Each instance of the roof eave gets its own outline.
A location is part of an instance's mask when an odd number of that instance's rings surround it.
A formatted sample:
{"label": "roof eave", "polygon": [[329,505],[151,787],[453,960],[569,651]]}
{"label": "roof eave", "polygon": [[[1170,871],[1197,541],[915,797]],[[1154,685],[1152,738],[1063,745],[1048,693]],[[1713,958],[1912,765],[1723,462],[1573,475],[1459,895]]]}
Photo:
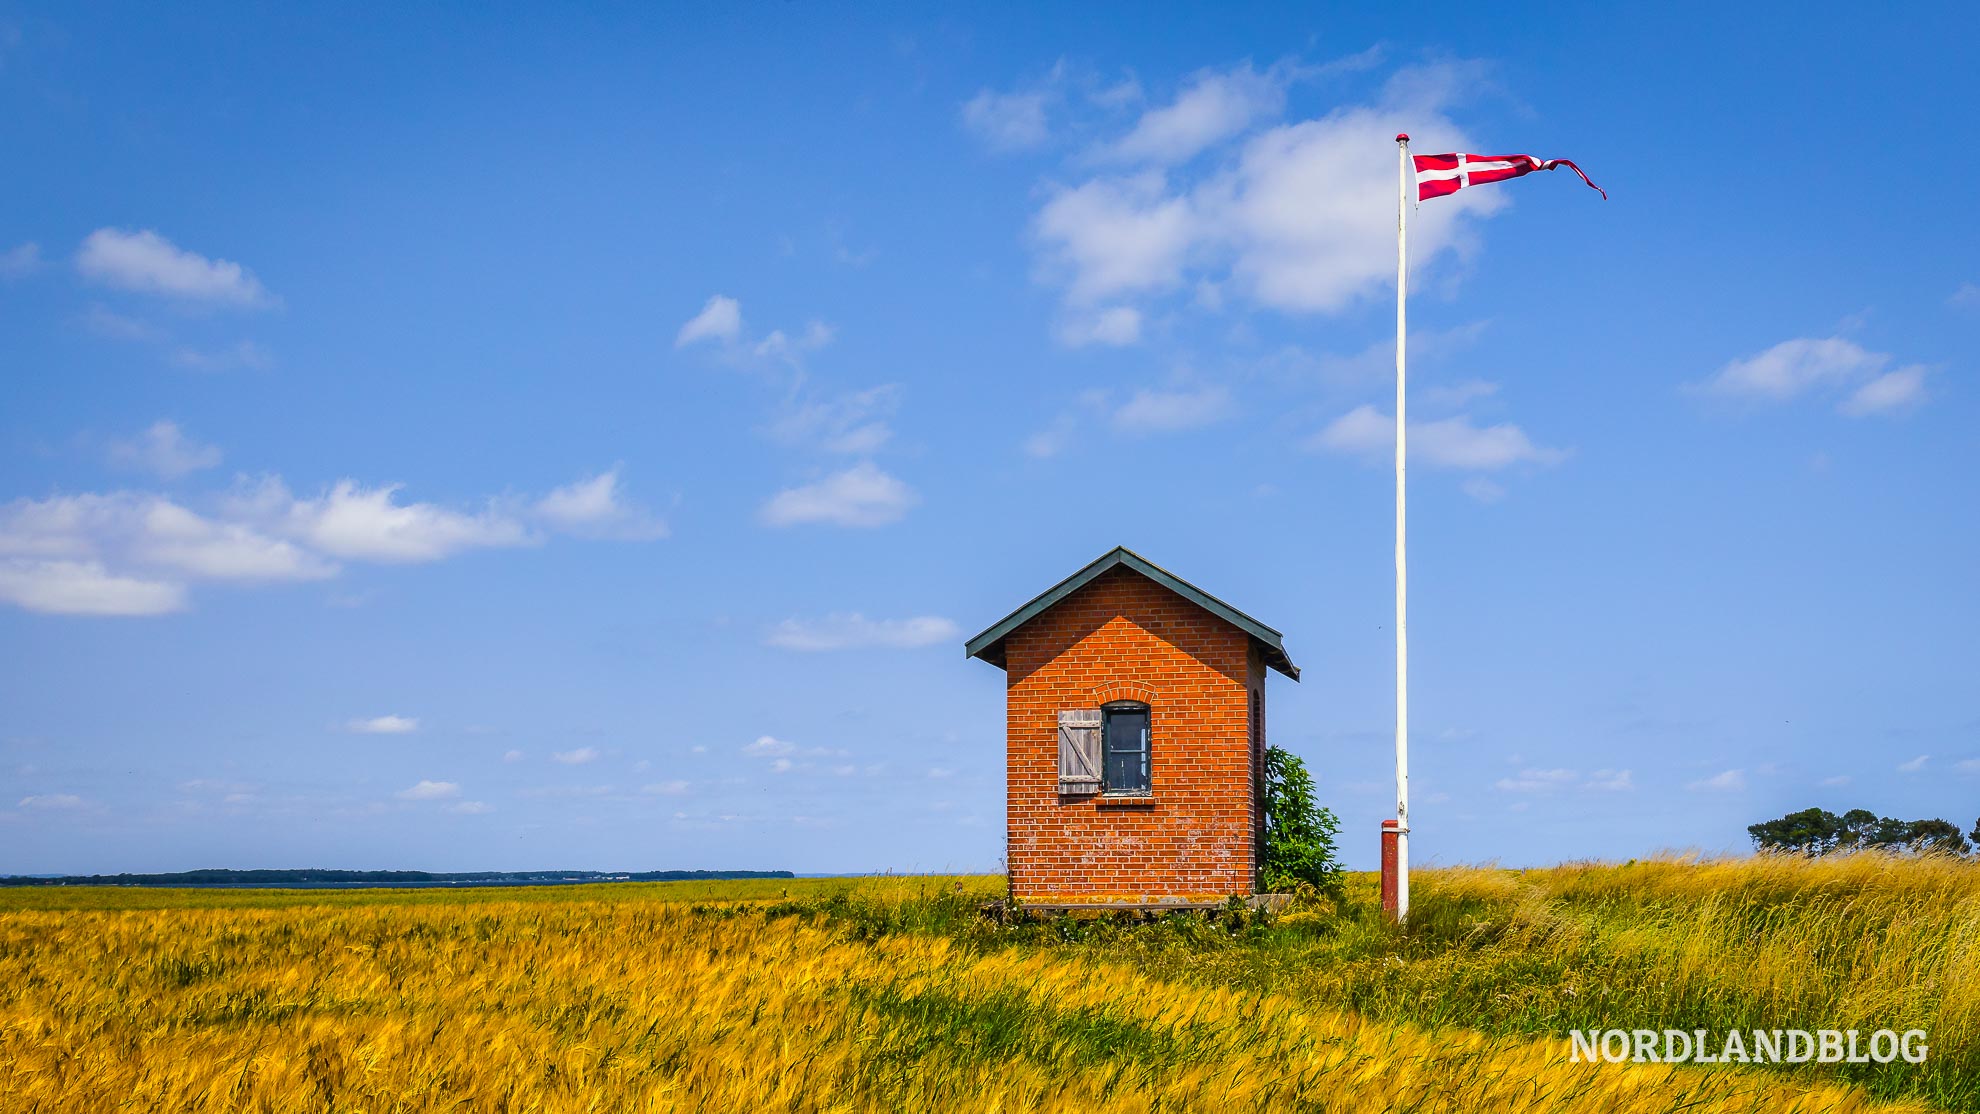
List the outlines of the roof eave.
{"label": "roof eave", "polygon": [[1005,667],[1004,640],[1011,633],[1116,565],[1124,566],[1179,595],[1245,632],[1261,649],[1266,664],[1297,682],[1301,673],[1283,648],[1281,633],[1126,548],[1117,546],[1039,595],[965,643],[966,658],[980,658],[1000,667]]}

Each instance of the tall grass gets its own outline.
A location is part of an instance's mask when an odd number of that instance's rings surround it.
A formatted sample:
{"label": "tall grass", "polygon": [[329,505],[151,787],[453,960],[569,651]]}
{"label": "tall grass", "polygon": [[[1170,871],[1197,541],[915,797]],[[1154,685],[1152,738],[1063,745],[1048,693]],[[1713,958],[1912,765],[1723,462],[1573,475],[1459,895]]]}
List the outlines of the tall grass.
{"label": "tall grass", "polygon": [[1048,949],[1191,984],[1286,995],[1308,1006],[1351,1010],[1366,1017],[1429,1027],[1564,1039],[1569,1029],[1708,1029],[1718,1041],[1726,1029],[1861,1029],[1926,1030],[1931,1051],[1926,1063],[1782,1065],[1751,1069],[1803,1079],[1862,1083],[1878,1096],[1921,1096],[1949,1109],[1980,1111],[1980,864],[1948,858],[1863,853],[1812,860],[1788,856],[1724,859],[1669,858],[1618,865],[1582,864],[1526,871],[1455,867],[1415,873],[1410,924],[1401,932],[1378,916],[1372,876],[1350,877],[1350,909],[1338,916],[1297,915],[1231,929],[1184,916],[1139,927],[1109,919],[1001,928],[987,924],[932,893],[913,914],[883,901],[837,898],[835,916],[850,932],[872,935],[878,923],[919,921],[979,949]]}
{"label": "tall grass", "polygon": [[[563,1112],[637,1110],[1317,1110],[1829,1111],[1916,1110],[1918,1105],[1877,1106],[1856,1091],[1734,1070],[1571,1064],[1557,1042],[1426,1031],[1302,1003],[1286,995],[1167,981],[1057,948],[973,947],[934,930],[960,928],[971,884],[917,882],[844,886],[802,914],[807,894],[781,895],[783,917],[757,902],[717,907],[625,892],[401,902],[343,895],[279,904],[206,894],[165,909],[17,908],[0,913],[0,1110]],[[894,910],[879,923],[860,920],[860,909]]]}

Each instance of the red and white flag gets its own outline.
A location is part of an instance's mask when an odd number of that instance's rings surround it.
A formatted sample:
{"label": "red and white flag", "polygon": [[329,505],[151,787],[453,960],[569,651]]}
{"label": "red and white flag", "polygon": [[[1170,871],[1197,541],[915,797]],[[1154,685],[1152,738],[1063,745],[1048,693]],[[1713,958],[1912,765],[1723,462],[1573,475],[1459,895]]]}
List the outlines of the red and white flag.
{"label": "red and white flag", "polygon": [[1419,189],[1419,201],[1450,194],[1466,186],[1503,181],[1535,171],[1568,167],[1606,199],[1606,192],[1594,184],[1576,164],[1568,160],[1542,160],[1529,155],[1484,155],[1454,153],[1412,156]]}

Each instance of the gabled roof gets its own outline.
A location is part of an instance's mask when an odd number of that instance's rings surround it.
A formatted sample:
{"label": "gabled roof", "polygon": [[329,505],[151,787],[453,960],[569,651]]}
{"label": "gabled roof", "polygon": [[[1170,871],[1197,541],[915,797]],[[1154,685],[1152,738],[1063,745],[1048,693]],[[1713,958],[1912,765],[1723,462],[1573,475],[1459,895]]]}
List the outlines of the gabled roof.
{"label": "gabled roof", "polygon": [[1266,664],[1297,682],[1300,673],[1283,648],[1280,632],[1264,624],[1126,548],[1116,547],[1019,608],[966,643],[966,658],[979,658],[1003,668],[1006,664],[1004,641],[1008,635],[1114,567],[1126,567],[1244,631],[1259,647]]}

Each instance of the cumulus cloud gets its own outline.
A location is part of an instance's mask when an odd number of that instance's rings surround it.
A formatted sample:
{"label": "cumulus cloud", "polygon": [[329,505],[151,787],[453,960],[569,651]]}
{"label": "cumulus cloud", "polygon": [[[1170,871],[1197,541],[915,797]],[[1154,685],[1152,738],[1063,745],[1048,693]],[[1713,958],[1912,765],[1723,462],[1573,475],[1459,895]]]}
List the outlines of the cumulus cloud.
{"label": "cumulus cloud", "polygon": [[1050,94],[1043,90],[1001,93],[986,88],[981,90],[961,107],[963,125],[994,151],[1015,151],[1041,146],[1049,137],[1047,106]]}
{"label": "cumulus cloud", "polygon": [[796,749],[796,744],[764,734],[743,747],[743,754],[756,757],[778,757],[792,754]]}
{"label": "cumulus cloud", "polygon": [[642,540],[664,537],[668,532],[665,523],[644,509],[626,501],[620,481],[621,469],[617,466],[595,476],[553,490],[534,504],[534,514],[557,530],[578,536]]}
{"label": "cumulus cloud", "polygon": [[1917,773],[1922,771],[1929,761],[1930,755],[1920,755],[1897,765],[1896,770],[1902,773]]}
{"label": "cumulus cloud", "polygon": [[400,800],[419,801],[448,799],[460,796],[460,787],[457,783],[445,781],[422,780],[414,785],[395,794]]}
{"label": "cumulus cloud", "polygon": [[419,726],[419,718],[388,714],[376,717],[351,719],[346,726],[350,732],[362,734],[406,734],[416,732]]}
{"label": "cumulus cloud", "polygon": [[780,527],[813,523],[855,527],[876,527],[900,520],[919,499],[907,484],[881,470],[872,461],[864,461],[813,483],[790,488],[777,493],[762,507],[759,517],[767,526]]}
{"label": "cumulus cloud", "polygon": [[1200,389],[1167,391],[1139,390],[1114,412],[1112,420],[1115,429],[1131,433],[1168,432],[1196,428],[1221,421],[1231,416],[1233,409],[1229,391],[1220,385]]}
{"label": "cumulus cloud", "polygon": [[[1247,297],[1259,305],[1294,312],[1338,312],[1385,289],[1394,273],[1395,170],[1392,161],[1366,157],[1369,151],[1389,149],[1398,130],[1410,130],[1431,150],[1474,147],[1444,112],[1474,84],[1473,67],[1438,65],[1400,70],[1373,104],[1341,106],[1323,116],[1252,132],[1229,155],[1193,177],[1173,166],[1218,143],[1228,143],[1281,111],[1283,82],[1245,67],[1200,75],[1175,103],[1149,113],[1103,153],[1143,169],[1050,187],[1031,228],[1041,256],[1040,278],[1063,289],[1072,308],[1153,298],[1191,285]],[[1476,224],[1512,203],[1506,191],[1466,190],[1412,213],[1412,265],[1427,270],[1474,245]]]}
{"label": "cumulus cloud", "polygon": [[1704,792],[1734,792],[1743,791],[1746,787],[1745,772],[1741,769],[1731,769],[1710,777],[1689,782],[1686,786],[1688,790]]}
{"label": "cumulus cloud", "polygon": [[[1493,471],[1521,463],[1552,465],[1566,458],[1566,451],[1539,446],[1517,425],[1506,423],[1480,427],[1466,415],[1409,424],[1409,455],[1431,466],[1466,471]],[[1307,449],[1359,456],[1372,460],[1392,458],[1394,450],[1394,418],[1366,404],[1341,416],[1306,441]]]}
{"label": "cumulus cloud", "polygon": [[855,612],[830,615],[820,620],[789,619],[777,625],[765,640],[769,645],[792,650],[812,652],[873,648],[915,648],[947,642],[959,638],[960,630],[951,619],[933,616],[921,616],[896,620],[872,620]]}
{"label": "cumulus cloud", "polygon": [[1111,161],[1171,164],[1184,162],[1212,145],[1248,129],[1257,120],[1277,115],[1284,107],[1288,70],[1281,66],[1260,74],[1247,62],[1227,71],[1204,70],[1195,75],[1172,103],[1145,112],[1129,133],[1103,148],[1101,157]]}
{"label": "cumulus cloud", "polygon": [[595,747],[586,746],[567,751],[553,752],[552,757],[554,761],[564,764],[578,765],[591,763],[601,757],[601,752]]}
{"label": "cumulus cloud", "polygon": [[87,278],[110,287],[220,306],[256,308],[274,305],[277,301],[251,272],[236,262],[210,258],[180,248],[153,230],[130,231],[106,227],[96,230],[84,239],[76,258],[77,269]]}
{"label": "cumulus cloud", "polygon": [[278,478],[270,478],[241,505],[279,508],[278,528],[321,551],[339,557],[387,563],[433,562],[466,549],[526,546],[539,540],[517,519],[492,507],[476,512],[463,512],[428,503],[400,503],[397,497],[404,485],[386,484],[368,489],[351,480],[338,481],[327,494],[313,499],[295,499]]}
{"label": "cumulus cloud", "polygon": [[494,812],[493,806],[482,801],[462,801],[444,806],[446,811],[466,815],[479,815]]}
{"label": "cumulus cloud", "polygon": [[112,441],[109,447],[109,459],[116,465],[151,472],[166,480],[174,480],[197,471],[217,466],[222,461],[222,451],[216,446],[199,443],[187,437],[175,422],[160,419],[134,438]]}
{"label": "cumulus cloud", "polygon": [[188,592],[183,584],[113,574],[96,561],[43,561],[0,558],[0,600],[31,611],[49,614],[115,616],[154,616],[186,609]]}
{"label": "cumulus cloud", "polygon": [[1064,280],[1070,302],[1082,306],[1115,296],[1171,289],[1181,284],[1184,262],[1198,228],[1188,199],[1172,195],[1162,173],[1150,171],[1126,177],[1097,179],[1056,192],[1040,210],[1033,231],[1047,251],[1047,272]]}
{"label": "cumulus cloud", "polygon": [[700,312],[680,327],[676,337],[675,348],[682,348],[703,341],[716,341],[734,343],[740,336],[742,321],[739,300],[718,294],[710,297]]}
{"label": "cumulus cloud", "polygon": [[1783,403],[1813,392],[1846,392],[1837,406],[1838,412],[1854,417],[1893,413],[1924,401],[1926,369],[1922,364],[1892,368],[1893,355],[1871,351],[1843,337],[1789,339],[1753,356],[1732,360],[1704,382],[1691,385],[1695,391],[1710,396],[1754,403]]}
{"label": "cumulus cloud", "polygon": [[[399,484],[366,488],[346,479],[316,498],[296,498],[278,476],[243,484],[202,511],[163,495],[126,491],[54,496],[0,504],[0,601],[53,613],[147,615],[184,609],[188,581],[263,582],[320,580],[340,573],[339,560],[399,563],[437,560],[468,549],[539,544],[544,539],[536,526],[585,537],[650,538],[663,535],[663,525],[623,498],[617,469],[554,491],[539,501],[492,500],[476,511],[399,500]],[[171,423],[159,423],[138,440],[113,447],[113,456],[163,472],[207,465],[218,452],[185,439]]]}

